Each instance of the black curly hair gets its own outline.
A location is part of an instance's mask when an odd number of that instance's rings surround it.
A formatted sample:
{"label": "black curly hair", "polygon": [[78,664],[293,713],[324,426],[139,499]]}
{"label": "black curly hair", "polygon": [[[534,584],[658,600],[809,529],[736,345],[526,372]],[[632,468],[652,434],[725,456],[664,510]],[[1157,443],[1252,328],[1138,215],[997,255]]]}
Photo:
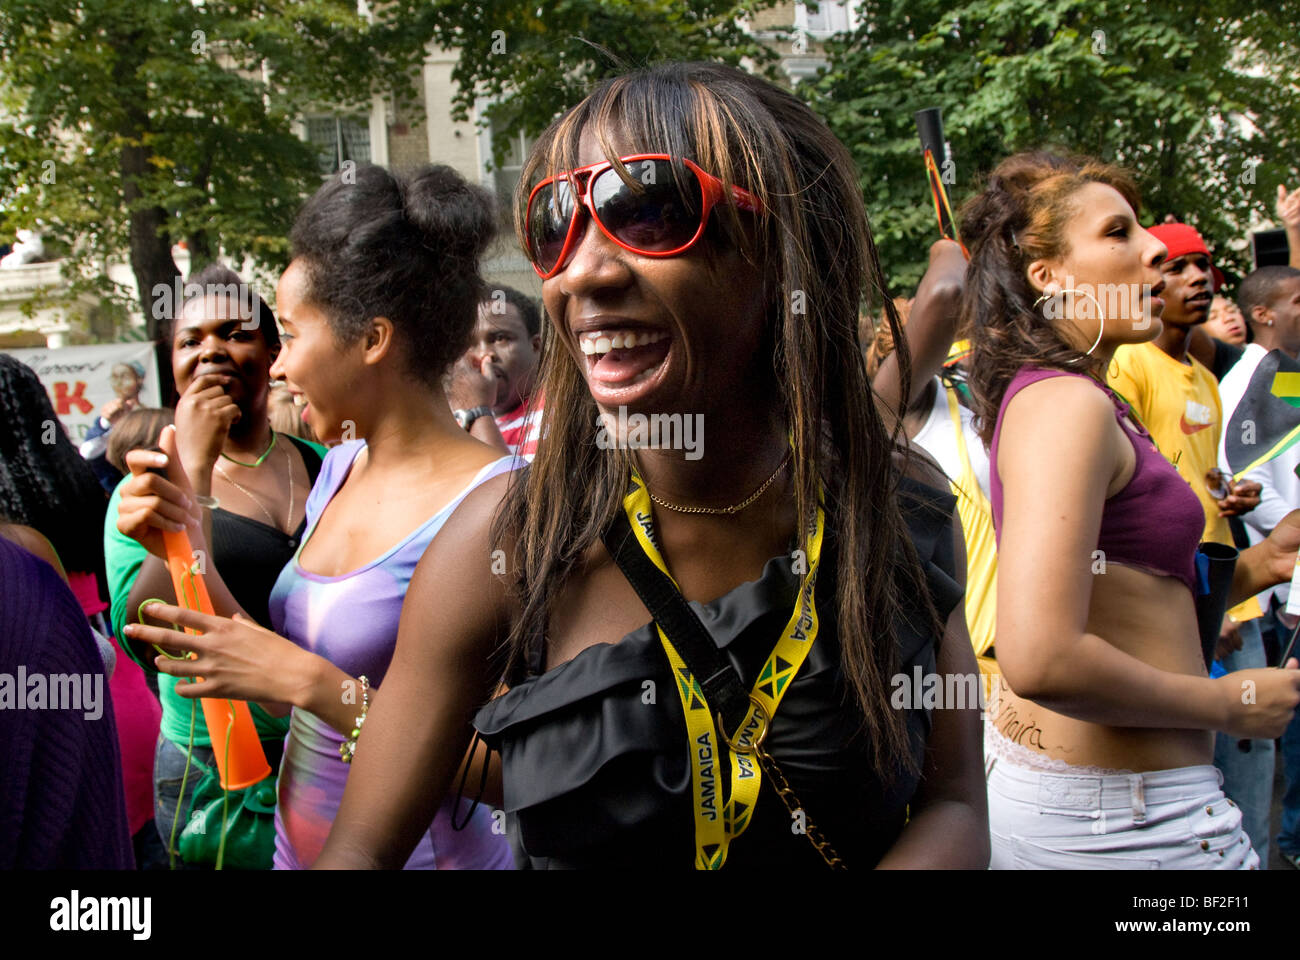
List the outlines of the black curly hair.
{"label": "black curly hair", "polygon": [[67,571],[103,574],[103,530],[107,497],[89,466],[67,436],[35,371],[10,355],[0,354],[0,404],[6,415],[0,419],[0,517],[36,529],[50,541]]}
{"label": "black curly hair", "polygon": [[430,164],[407,175],[396,175],[380,166],[364,165],[333,176],[309,199],[296,218],[290,237],[293,257],[307,265],[308,298],[323,309],[334,334],[342,344],[352,344],[363,335],[371,318],[382,316],[392,321],[406,355],[408,372],[418,381],[432,386],[462,351],[474,324],[483,284],[479,274],[479,259],[496,234],[497,214],[492,196],[447,166]]}
{"label": "black curly hair", "polygon": [[506,303],[514,307],[518,312],[529,337],[539,335],[541,329],[540,320],[541,315],[539,306],[535,299],[516,289],[502,284],[492,284],[491,289],[485,291],[484,303],[490,304],[496,301],[498,292]]}

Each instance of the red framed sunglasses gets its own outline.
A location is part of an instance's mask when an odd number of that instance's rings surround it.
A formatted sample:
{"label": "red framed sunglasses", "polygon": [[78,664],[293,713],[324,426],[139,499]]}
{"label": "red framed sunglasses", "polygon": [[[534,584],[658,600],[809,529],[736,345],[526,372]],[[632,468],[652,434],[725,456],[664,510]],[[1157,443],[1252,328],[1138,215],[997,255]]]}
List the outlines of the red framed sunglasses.
{"label": "red framed sunglasses", "polygon": [[[623,181],[609,160],[577,168],[539,182],[530,192],[525,219],[525,235],[530,259],[538,275],[545,281],[561,271],[583,232],[584,212],[590,215],[604,235],[627,251],[650,257],[669,257],[681,254],[695,244],[702,235],[713,207],[726,199],[727,191],[723,182],[688,159],[680,161],[692,176],[679,185],[669,154],[642,154],[619,158],[637,188]],[[734,185],[730,195],[740,209],[758,213],[763,205],[753,193]]]}

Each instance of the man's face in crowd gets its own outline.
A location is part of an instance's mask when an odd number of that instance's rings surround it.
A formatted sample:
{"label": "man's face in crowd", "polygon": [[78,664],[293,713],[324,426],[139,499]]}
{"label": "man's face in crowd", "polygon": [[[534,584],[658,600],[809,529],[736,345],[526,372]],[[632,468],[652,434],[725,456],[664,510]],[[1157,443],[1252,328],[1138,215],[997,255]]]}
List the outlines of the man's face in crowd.
{"label": "man's face in crowd", "polygon": [[1205,330],[1212,338],[1234,345],[1244,345],[1247,339],[1246,324],[1238,306],[1235,302],[1223,296],[1215,296],[1209,314]]}
{"label": "man's face in crowd", "polygon": [[1294,356],[1300,353],[1300,277],[1291,277],[1278,283],[1268,304],[1252,309],[1257,323],[1267,323],[1271,321],[1274,329],[1281,340],[1282,349]]}
{"label": "man's face in crowd", "polygon": [[540,336],[530,335],[517,308],[507,302],[496,300],[479,304],[477,321],[470,340],[469,352],[475,355],[479,363],[486,356],[502,379],[493,408],[496,415],[504,414],[517,407],[533,391],[539,362]]}
{"label": "man's face in crowd", "polygon": [[1209,257],[1202,253],[1194,252],[1169,260],[1160,266],[1166,286],[1161,296],[1166,305],[1161,319],[1167,324],[1190,327],[1207,321],[1212,301],[1211,278],[1211,265]]}

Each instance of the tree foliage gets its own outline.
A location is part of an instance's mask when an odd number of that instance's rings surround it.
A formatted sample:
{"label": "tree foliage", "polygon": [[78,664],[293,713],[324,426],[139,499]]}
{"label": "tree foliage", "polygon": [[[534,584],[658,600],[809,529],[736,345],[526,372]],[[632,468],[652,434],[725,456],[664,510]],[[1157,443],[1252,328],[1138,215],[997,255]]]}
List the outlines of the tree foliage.
{"label": "tree foliage", "polygon": [[911,292],[924,269],[926,245],[937,236],[937,226],[923,171],[913,114],[926,107],[941,106],[955,164],[955,182],[947,187],[955,207],[979,189],[981,178],[1002,158],[1020,149],[1047,144],[1083,152],[1129,167],[1144,190],[1144,224],[1171,214],[1198,227],[1223,266],[1243,273],[1249,266],[1243,241],[1252,224],[1270,218],[1277,184],[1300,179],[1299,5],[1290,0],[1259,6],[1221,0],[1164,0],[1146,5],[1118,0],[1000,0],[863,0],[861,28],[828,44],[829,68],[802,90],[854,154],[884,264],[898,293]]}
{"label": "tree foliage", "polygon": [[485,5],[443,4],[429,16],[436,43],[461,51],[453,76],[458,88],[454,103],[457,118],[466,119],[479,97],[490,99],[485,116],[494,126],[494,151],[499,162],[513,133],[538,134],[560,113],[579,102],[599,80],[651,63],[672,60],[713,60],[772,74],[778,58],[770,46],[747,29],[743,19],[775,5],[777,0],[559,0],[542,4],[536,0],[501,0]]}
{"label": "tree foliage", "polygon": [[[79,286],[103,284],[102,261],[129,252],[153,335],[158,332],[146,299],[154,285],[175,277],[170,244],[183,238],[197,263],[221,252],[271,268],[283,266],[291,217],[318,180],[315,154],[292,129],[308,110],[365,105],[377,91],[407,102],[430,43],[457,50],[455,116],[462,120],[486,99],[498,162],[517,133],[536,134],[601,78],[664,59],[713,59],[775,75],[776,53],[743,20],[775,5],[775,0],[502,0],[481,4],[434,0],[386,0],[357,6],[352,0],[6,0],[0,6],[0,233],[38,224],[50,242],[69,250]],[[1254,7],[1237,0],[1167,0],[1145,5],[1118,0],[860,0],[861,29],[828,43],[829,69],[799,88],[853,152],[892,283],[904,293],[918,280],[936,227],[917,146],[913,113],[941,105],[956,161],[953,203],[973,195],[981,175],[1014,150],[1045,143],[1083,151],[1130,166],[1145,189],[1145,223],[1171,212],[1202,229],[1227,267],[1246,268],[1242,239],[1252,222],[1269,219],[1276,184],[1300,182],[1299,0]]]}
{"label": "tree foliage", "polygon": [[105,259],[129,254],[152,337],[161,331],[150,305],[150,290],[176,278],[171,245],[184,239],[195,267],[219,254],[273,269],[285,264],[287,233],[298,206],[319,181],[314,151],[294,134],[293,124],[311,107],[343,108],[367,103],[376,91],[408,104],[430,43],[458,49],[456,118],[465,119],[481,97],[491,98],[498,161],[514,133],[536,134],[559,112],[578,101],[594,81],[630,66],[663,59],[714,59],[770,67],[775,55],[743,30],[736,17],[771,6],[774,0],[566,0],[546,4],[509,0],[480,5],[448,0],[388,0],[359,4],[354,0],[9,0],[0,5],[0,233],[38,226],[50,244],[69,251],[74,295],[89,287],[113,295],[102,271]]}
{"label": "tree foliage", "polygon": [[37,226],[53,244],[68,249],[75,293],[88,288],[111,294],[102,270],[104,259],[129,254],[152,337],[161,329],[149,302],[155,284],[170,284],[177,273],[170,246],[185,239],[195,268],[221,252],[237,262],[248,256],[267,268],[284,265],[289,224],[305,196],[320,183],[317,156],[292,128],[310,106],[332,108],[367,102],[377,90],[408,94],[410,74],[424,59],[427,36],[389,14],[362,17],[352,0],[7,0],[0,13],[0,232]]}

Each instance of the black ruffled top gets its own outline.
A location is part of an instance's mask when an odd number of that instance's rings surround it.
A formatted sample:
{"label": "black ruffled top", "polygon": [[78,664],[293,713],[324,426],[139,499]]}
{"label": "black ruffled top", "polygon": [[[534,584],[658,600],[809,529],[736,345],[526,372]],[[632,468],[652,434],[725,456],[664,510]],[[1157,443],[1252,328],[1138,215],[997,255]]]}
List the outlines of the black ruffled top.
{"label": "black ruffled top", "polygon": [[[614,643],[593,645],[565,664],[526,679],[481,709],[474,723],[487,743],[503,755],[504,809],[517,861],[527,869],[691,867],[695,853],[687,732],[670,667],[652,622]],[[834,598],[838,575],[832,518],[828,516],[816,597],[821,632],[786,693],[765,742],[807,811],[852,870],[873,867],[898,837],[919,776],[902,772],[884,786],[873,773],[868,740],[840,670],[840,647]],[[748,690],[793,610],[799,580],[787,556],[769,559],[759,580],[748,582],[707,604],[691,605]],[[955,580],[951,517],[956,498],[905,478],[900,481],[901,506],[941,621],[962,598]],[[808,839],[792,830],[793,820],[770,785],[764,782],[749,828],[730,845],[727,867],[826,867]],[[937,642],[918,597],[903,596],[903,613],[895,627],[901,673],[934,672]],[[918,768],[930,727],[929,710],[906,710],[908,728]],[[729,761],[717,765],[721,781],[729,781]]]}

